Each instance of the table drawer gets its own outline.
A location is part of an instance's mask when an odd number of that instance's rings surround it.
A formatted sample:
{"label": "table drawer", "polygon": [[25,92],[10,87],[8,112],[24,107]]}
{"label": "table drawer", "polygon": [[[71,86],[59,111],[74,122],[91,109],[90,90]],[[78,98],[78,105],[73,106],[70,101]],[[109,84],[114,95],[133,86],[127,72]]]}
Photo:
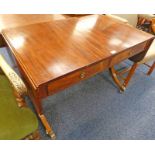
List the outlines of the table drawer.
{"label": "table drawer", "polygon": [[56,92],[64,89],[85,79],[86,79],[102,71],[107,68],[108,68],[109,64],[109,61],[107,60],[103,60],[105,61],[99,62],[96,64],[91,65],[82,69],[69,74],[62,77],[48,84],[48,94],[51,94],[49,95],[56,93]]}
{"label": "table drawer", "polygon": [[111,61],[110,66],[112,66],[119,63],[120,62],[133,56],[139,53],[144,51],[146,46],[147,42],[143,42],[145,43],[142,43],[131,48],[125,51],[121,52],[121,53],[114,56]]}

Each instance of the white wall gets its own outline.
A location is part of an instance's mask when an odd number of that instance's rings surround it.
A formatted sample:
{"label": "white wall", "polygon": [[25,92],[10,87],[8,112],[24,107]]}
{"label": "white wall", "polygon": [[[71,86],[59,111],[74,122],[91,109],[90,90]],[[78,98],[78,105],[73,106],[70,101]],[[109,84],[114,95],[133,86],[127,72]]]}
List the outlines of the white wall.
{"label": "white wall", "polygon": [[124,18],[128,20],[129,24],[133,25],[135,27],[137,23],[137,18],[138,18],[137,14],[114,14],[114,15]]}

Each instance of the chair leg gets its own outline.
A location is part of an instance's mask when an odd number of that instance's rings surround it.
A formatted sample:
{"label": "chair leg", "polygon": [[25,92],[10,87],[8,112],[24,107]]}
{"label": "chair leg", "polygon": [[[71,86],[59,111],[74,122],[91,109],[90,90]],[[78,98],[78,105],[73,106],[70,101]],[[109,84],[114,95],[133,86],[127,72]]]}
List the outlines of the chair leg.
{"label": "chair leg", "polygon": [[155,62],[154,62],[147,73],[148,76],[151,75],[151,74],[155,68]]}
{"label": "chair leg", "polygon": [[33,135],[33,139],[36,140],[40,140],[40,134],[38,130],[34,132]]}
{"label": "chair leg", "polygon": [[40,135],[38,130],[36,130],[36,131],[29,135],[24,138],[24,140],[40,140]]}
{"label": "chair leg", "polygon": [[126,78],[125,78],[123,83],[121,83],[121,82],[118,78],[118,74],[114,67],[114,66],[109,69],[110,72],[113,79],[115,83],[119,88],[122,93],[123,90],[124,92],[129,82],[135,71],[138,66],[138,64],[136,63],[134,63],[131,68]]}
{"label": "chair leg", "polygon": [[22,96],[21,98],[21,95],[15,91],[14,90],[14,94],[18,105],[18,107],[22,108],[20,107],[26,107],[26,104],[23,98]]}

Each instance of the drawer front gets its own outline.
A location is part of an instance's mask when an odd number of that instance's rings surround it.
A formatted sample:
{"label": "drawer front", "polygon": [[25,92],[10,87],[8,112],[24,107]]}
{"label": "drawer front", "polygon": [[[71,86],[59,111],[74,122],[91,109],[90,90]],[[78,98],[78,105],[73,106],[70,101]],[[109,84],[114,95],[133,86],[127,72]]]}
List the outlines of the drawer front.
{"label": "drawer front", "polygon": [[94,64],[85,68],[82,69],[69,74],[62,77],[48,84],[48,94],[50,95],[62,90],[72,85],[77,83],[90,77],[102,71],[107,68],[108,68],[109,64],[109,61],[107,60],[100,62],[96,64]]}
{"label": "drawer front", "polygon": [[120,62],[133,56],[139,53],[144,51],[146,46],[147,42],[143,42],[145,43],[142,43],[131,48],[127,50],[122,52],[119,54],[118,54],[112,58],[110,65],[111,66],[112,66],[119,63]]}

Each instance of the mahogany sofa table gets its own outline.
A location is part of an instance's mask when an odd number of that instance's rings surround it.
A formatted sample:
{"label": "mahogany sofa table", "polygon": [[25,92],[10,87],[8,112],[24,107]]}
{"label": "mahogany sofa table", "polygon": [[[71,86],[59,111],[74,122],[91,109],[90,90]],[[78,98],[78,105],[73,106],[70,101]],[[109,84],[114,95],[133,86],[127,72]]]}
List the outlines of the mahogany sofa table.
{"label": "mahogany sofa table", "polygon": [[154,37],[151,35],[119,22],[109,17],[101,15],[91,15],[91,16],[79,18],[70,18],[62,20],[35,24],[16,28],[9,29],[2,31],[2,35],[15,58],[24,80],[28,88],[29,94],[35,106],[37,113],[46,129],[46,131],[54,140],[55,135],[43,113],[41,102],[43,98],[58,92],[72,85],[88,78],[128,58],[138,54],[145,55],[144,51],[146,51]]}

